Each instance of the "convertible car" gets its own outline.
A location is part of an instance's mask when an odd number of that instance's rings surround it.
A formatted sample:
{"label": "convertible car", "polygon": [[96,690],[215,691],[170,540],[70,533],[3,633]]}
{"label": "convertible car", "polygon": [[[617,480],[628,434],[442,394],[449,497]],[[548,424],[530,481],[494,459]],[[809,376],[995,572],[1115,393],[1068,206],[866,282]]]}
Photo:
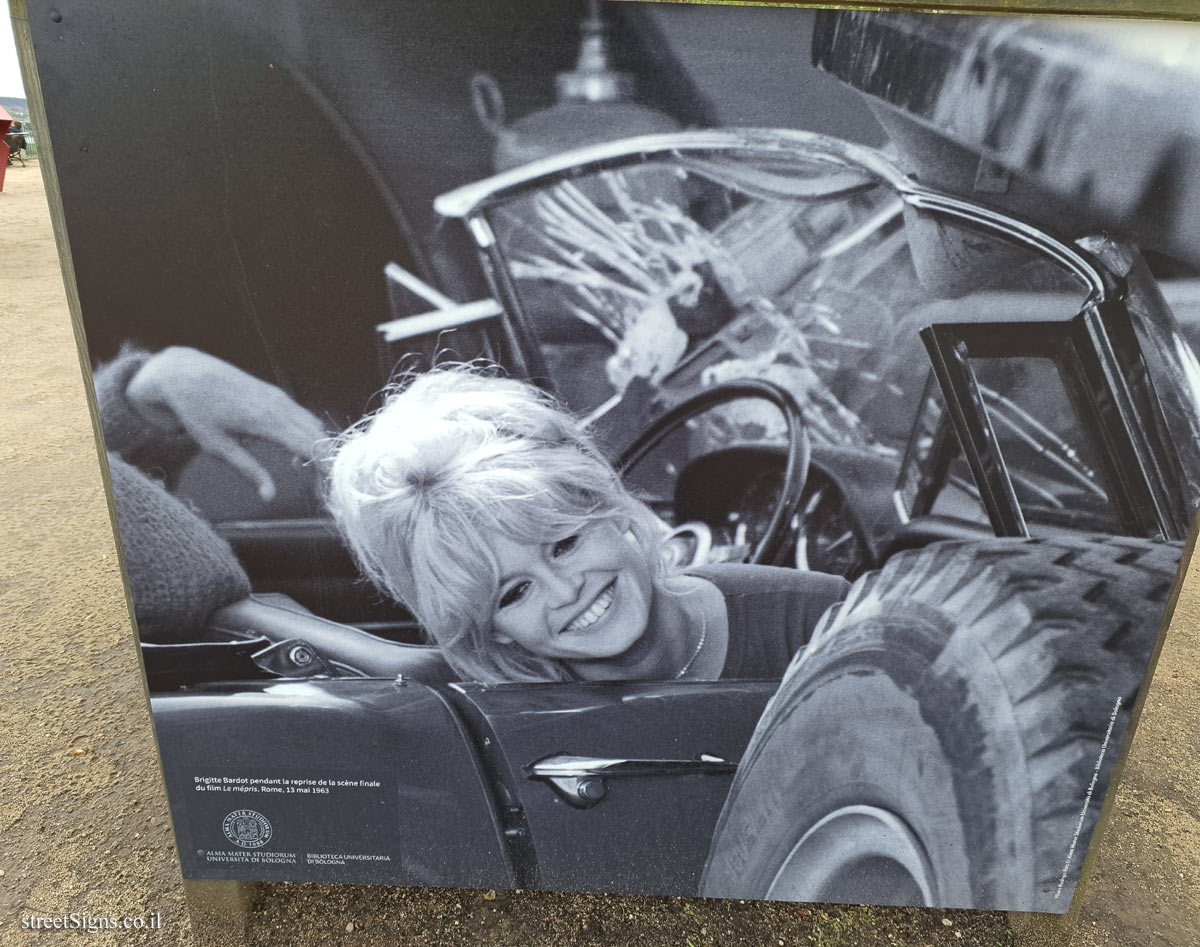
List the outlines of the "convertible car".
{"label": "convertible car", "polygon": [[[1200,367],[1137,247],[1195,262],[1195,193],[1180,175],[1170,215],[1155,212],[1155,177],[1114,174],[1096,140],[1052,124],[1034,105],[1070,104],[1075,116],[1113,100],[1135,118],[1147,165],[1183,159],[1146,109],[1104,87],[1100,66],[1079,82],[1081,36],[990,34],[983,18],[890,19],[843,12],[817,18],[815,63],[871,95],[899,155],[790,129],[692,130],[606,142],[529,163],[440,196],[434,206],[444,229],[473,240],[492,298],[414,313],[411,274],[390,267],[395,319],[378,329],[389,364],[484,356],[553,390],[574,409],[671,532],[665,547],[676,563],[746,561],[841,574],[855,583],[780,680],[483,685],[457,679],[408,614],[366,588],[327,518],[218,523],[254,581],[255,595],[217,614],[199,641],[142,647],[185,877],[537,888],[1066,911],[1162,625],[1200,487]],[[1098,235],[1067,240],[1031,220],[1040,209],[1066,232]],[[1111,219],[1126,220],[1137,242],[1109,235]],[[1064,51],[1052,70],[1033,60],[1048,48]]]}
{"label": "convertible car", "polygon": [[497,304],[430,321],[401,317],[381,329],[399,351],[488,355],[555,388],[612,452],[630,483],[673,529],[668,547],[679,562],[741,560],[834,572],[857,581],[780,680],[486,686],[458,680],[403,613],[370,598],[325,520],[221,525],[254,579],[257,595],[220,613],[202,642],[144,647],[154,715],[186,878],[311,880],[590,890],[1065,911],[1162,622],[1200,483],[1197,364],[1133,247],[1105,237],[1069,242],[996,209],[920,185],[879,152],[810,134],[779,130],[718,130],[627,139],[544,160],[442,196],[435,207],[474,235]]}

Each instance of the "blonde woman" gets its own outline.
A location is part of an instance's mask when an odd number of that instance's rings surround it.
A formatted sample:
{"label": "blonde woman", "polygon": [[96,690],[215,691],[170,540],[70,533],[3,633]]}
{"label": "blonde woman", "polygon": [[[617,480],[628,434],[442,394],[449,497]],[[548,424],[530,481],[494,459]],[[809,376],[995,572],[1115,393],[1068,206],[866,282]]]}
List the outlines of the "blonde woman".
{"label": "blonde woman", "polygon": [[329,481],[329,505],[362,569],[381,589],[408,607],[462,678],[486,683],[585,680],[672,680],[780,676],[794,652],[805,644],[822,613],[845,594],[848,584],[839,577],[760,566],[720,565],[669,573],[660,554],[662,523],[630,493],[568,412],[545,393],[528,384],[467,366],[421,374],[388,393],[384,407],[343,434],[334,452]]}

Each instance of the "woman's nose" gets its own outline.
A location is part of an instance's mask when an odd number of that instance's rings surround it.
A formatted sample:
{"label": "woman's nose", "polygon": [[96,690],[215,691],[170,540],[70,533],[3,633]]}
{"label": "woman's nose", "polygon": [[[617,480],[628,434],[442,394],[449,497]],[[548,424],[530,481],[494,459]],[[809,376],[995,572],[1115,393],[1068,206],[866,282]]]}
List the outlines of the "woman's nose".
{"label": "woman's nose", "polygon": [[584,579],[583,573],[576,570],[561,570],[549,566],[545,579],[548,597],[555,606],[568,605],[577,600],[583,585]]}

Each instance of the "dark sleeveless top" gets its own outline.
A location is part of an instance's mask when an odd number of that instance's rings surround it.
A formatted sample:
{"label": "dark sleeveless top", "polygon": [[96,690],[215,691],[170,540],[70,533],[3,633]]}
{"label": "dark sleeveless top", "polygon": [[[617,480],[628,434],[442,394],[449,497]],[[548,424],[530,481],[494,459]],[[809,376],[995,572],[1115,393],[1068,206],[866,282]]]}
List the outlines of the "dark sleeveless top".
{"label": "dark sleeveless top", "polygon": [[843,599],[851,584],[839,576],[768,566],[729,564],[718,564],[689,569],[687,573],[711,581],[724,596],[728,618],[728,649],[721,679],[744,678],[777,679],[782,677],[793,655],[807,644],[820,618],[829,607]]}

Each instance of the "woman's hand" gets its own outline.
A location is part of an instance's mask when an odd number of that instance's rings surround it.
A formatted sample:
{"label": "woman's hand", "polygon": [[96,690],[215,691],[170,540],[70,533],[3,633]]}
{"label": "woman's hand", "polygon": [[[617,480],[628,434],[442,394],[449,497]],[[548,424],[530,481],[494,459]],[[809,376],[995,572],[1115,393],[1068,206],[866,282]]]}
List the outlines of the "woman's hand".
{"label": "woman's hand", "polygon": [[279,388],[261,380],[216,357],[189,347],[175,346],[163,350],[150,357],[129,382],[125,394],[136,410],[149,422],[165,430],[183,430],[203,450],[229,463],[255,485],[263,501],[273,500],[277,489],[269,473],[239,442],[238,438],[247,436],[275,443],[306,461],[313,457],[315,446],[326,434],[321,422]]}

